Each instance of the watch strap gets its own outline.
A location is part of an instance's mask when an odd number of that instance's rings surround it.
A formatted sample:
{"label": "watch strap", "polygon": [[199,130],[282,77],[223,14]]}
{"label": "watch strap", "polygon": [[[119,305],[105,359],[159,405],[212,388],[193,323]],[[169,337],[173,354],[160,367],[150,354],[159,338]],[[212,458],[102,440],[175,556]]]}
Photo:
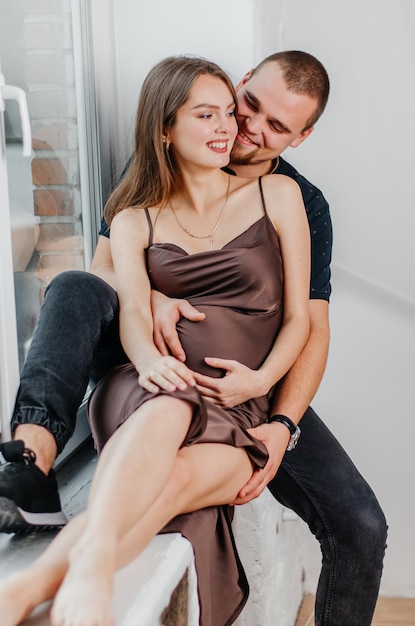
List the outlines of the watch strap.
{"label": "watch strap", "polygon": [[291,434],[291,435],[295,434],[297,427],[295,423],[288,417],[284,415],[280,414],[276,414],[271,416],[266,419],[266,423],[278,422],[284,424],[289,430]]}
{"label": "watch strap", "polygon": [[265,422],[268,423],[278,422],[286,426],[291,434],[289,443],[287,447],[287,451],[293,450],[297,444],[298,440],[300,436],[301,432],[300,428],[288,417],[284,415],[280,414],[276,414],[267,418]]}

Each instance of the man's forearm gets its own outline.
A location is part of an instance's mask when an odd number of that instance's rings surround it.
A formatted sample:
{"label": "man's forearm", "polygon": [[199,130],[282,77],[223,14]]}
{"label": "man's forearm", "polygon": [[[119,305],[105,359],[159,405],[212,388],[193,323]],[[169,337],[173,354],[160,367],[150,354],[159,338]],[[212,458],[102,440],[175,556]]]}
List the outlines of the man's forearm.
{"label": "man's forearm", "polygon": [[111,287],[116,288],[115,274],[110,247],[109,237],[99,236],[97,245],[91,264],[89,271],[103,280],[108,283]]}
{"label": "man's forearm", "polygon": [[[278,385],[272,406],[272,414],[283,414],[289,416],[294,422],[298,423],[312,400],[318,388],[324,373],[327,360],[330,335],[328,321],[328,307],[325,315],[325,305],[316,304],[311,306],[311,327],[308,341],[294,365]],[[316,316],[316,308],[318,313]]]}
{"label": "man's forearm", "polygon": [[90,266],[89,272],[97,276],[103,280],[111,286],[116,291],[116,287],[115,274],[114,269],[112,265],[108,265],[104,266],[103,265],[97,266]]}
{"label": "man's forearm", "polygon": [[[282,414],[287,416],[296,423],[300,421],[316,392],[323,376],[327,360],[330,333],[328,315],[328,302],[320,300],[310,301],[310,332],[308,340],[300,355],[294,365],[278,385],[271,408],[271,414]],[[269,452],[269,459],[264,469],[254,473],[249,482],[242,488],[234,502],[236,504],[243,504],[260,495],[270,481],[276,474],[286,451],[288,432],[286,428],[277,423],[261,425],[251,430],[252,434],[265,444]]]}

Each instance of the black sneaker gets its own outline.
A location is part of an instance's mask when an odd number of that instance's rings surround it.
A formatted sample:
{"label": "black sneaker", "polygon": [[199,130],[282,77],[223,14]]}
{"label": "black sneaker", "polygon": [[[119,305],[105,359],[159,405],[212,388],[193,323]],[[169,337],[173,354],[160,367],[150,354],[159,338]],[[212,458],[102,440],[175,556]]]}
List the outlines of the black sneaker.
{"label": "black sneaker", "polygon": [[52,469],[47,476],[35,465],[36,456],[34,452],[24,447],[23,441],[16,440],[0,444],[0,457],[2,461],[0,465],[0,532],[7,533],[24,533],[35,531],[55,529],[66,524],[67,520],[61,509],[58,487],[54,471]]}

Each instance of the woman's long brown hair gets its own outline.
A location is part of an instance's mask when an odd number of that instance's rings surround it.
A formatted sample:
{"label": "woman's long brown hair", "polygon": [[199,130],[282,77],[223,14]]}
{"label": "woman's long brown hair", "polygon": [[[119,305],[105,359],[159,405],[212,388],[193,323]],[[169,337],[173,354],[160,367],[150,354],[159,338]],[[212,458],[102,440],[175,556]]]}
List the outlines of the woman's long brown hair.
{"label": "woman's long brown hair", "polygon": [[197,77],[207,74],[217,77],[227,85],[236,103],[236,94],[230,79],[218,65],[199,57],[180,56],[166,58],[151,69],[143,84],[137,110],[135,130],[135,150],[126,173],[107,201],[104,212],[105,220],[109,226],[116,213],[128,207],[146,208],[154,206],[165,207],[174,191],[180,175],[175,165],[173,151],[166,149],[163,138],[166,132],[174,126],[178,110],[188,99],[190,91]]}

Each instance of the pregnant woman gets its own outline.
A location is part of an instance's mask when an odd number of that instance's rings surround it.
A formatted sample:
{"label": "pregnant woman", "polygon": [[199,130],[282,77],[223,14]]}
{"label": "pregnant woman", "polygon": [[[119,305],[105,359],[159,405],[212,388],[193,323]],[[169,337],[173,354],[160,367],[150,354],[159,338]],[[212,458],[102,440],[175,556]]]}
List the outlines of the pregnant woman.
{"label": "pregnant woman", "polygon": [[[256,468],[265,466],[268,450],[247,431],[267,420],[270,391],[294,363],[307,338],[310,267],[309,230],[299,188],[290,178],[274,175],[251,180],[228,175],[221,168],[227,164],[237,129],[235,117],[236,99],[231,81],[219,67],[201,58],[171,56],[152,68],[143,85],[137,112],[135,153],[129,170],[106,204],[106,218],[111,227],[111,244],[120,308],[120,336],[131,364],[117,368],[99,383],[90,400],[89,412],[94,438],[100,455],[86,512],[67,525],[33,566],[0,586],[0,602],[5,626],[17,624],[34,606],[56,595],[50,614],[53,626],[109,626],[113,623],[111,604],[114,571],[135,557],[158,531],[179,530],[192,541],[195,550],[201,608],[200,623],[204,626],[225,626],[234,622],[244,603],[248,589],[232,537],[229,505]],[[162,356],[154,344],[150,298],[151,289],[187,300],[205,314],[204,322],[179,321],[178,332],[188,358],[184,363],[171,356]],[[229,409],[212,403],[197,384],[201,374],[223,376],[223,371],[209,366],[209,357],[234,359],[244,366],[239,370],[246,380],[246,401]],[[214,578],[223,592],[213,604],[206,596],[207,578]],[[215,535],[208,561],[203,555],[207,535]]]}

